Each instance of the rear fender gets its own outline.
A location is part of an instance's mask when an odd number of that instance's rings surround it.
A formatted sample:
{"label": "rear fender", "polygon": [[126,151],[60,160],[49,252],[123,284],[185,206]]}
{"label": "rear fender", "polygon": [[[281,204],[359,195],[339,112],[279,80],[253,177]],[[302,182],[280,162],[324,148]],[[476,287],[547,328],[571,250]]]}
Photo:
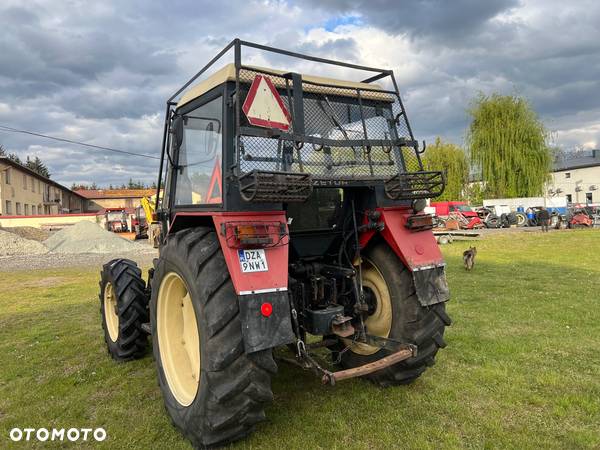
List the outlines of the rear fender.
{"label": "rear fender", "polygon": [[[212,219],[232,282],[238,298],[244,344],[246,353],[250,353],[293,342],[295,338],[292,328],[288,292],[288,267],[289,235],[285,213],[280,211],[274,212],[239,212],[235,213],[219,212],[178,213],[174,219],[172,227],[179,221],[193,221],[194,215],[199,219],[203,217]],[[246,261],[244,250],[234,236],[235,226],[250,224],[279,224],[278,232],[273,228],[273,245],[262,248],[260,253],[264,252],[266,267],[256,265],[245,269],[256,270],[251,272],[242,270],[242,261]]]}
{"label": "rear fender", "polygon": [[[418,299],[423,306],[444,302],[449,299],[449,291],[445,275],[445,263],[439,247],[431,230],[413,231],[406,227],[407,220],[412,214],[412,210],[405,208],[380,208],[380,222],[383,222],[383,229],[380,233],[388,244],[405,265],[412,273]],[[374,233],[361,238],[361,246],[365,246]]]}

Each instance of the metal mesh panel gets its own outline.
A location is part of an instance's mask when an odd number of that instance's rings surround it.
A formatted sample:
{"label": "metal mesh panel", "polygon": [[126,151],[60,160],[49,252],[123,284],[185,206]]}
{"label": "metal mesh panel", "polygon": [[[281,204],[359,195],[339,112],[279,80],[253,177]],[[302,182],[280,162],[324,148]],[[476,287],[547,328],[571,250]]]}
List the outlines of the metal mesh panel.
{"label": "metal mesh panel", "polygon": [[[397,113],[401,110],[397,94],[386,91],[372,90],[329,86],[303,81],[304,132],[302,137],[294,135],[293,98],[292,81],[279,75],[245,69],[241,69],[239,74],[241,103],[245,99],[253,80],[258,73],[269,79],[278,90],[286,107],[292,114],[292,125],[289,131],[272,137],[252,136],[241,134],[239,138],[239,169],[242,174],[254,171],[278,171],[310,173],[313,178],[336,179],[387,179],[404,170],[420,170],[414,147],[393,146],[394,140],[401,138],[412,140],[405,118]],[[250,126],[244,114],[240,114],[241,128]],[[379,145],[372,145],[373,140]]]}

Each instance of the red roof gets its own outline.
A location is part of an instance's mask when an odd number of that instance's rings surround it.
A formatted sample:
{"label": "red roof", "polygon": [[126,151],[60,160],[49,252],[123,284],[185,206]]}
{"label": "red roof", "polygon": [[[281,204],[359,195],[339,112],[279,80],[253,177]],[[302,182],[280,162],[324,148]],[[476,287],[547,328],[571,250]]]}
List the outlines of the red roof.
{"label": "red roof", "polygon": [[88,199],[96,199],[119,198],[133,198],[150,197],[156,193],[156,189],[107,189],[85,190],[76,190],[75,192]]}

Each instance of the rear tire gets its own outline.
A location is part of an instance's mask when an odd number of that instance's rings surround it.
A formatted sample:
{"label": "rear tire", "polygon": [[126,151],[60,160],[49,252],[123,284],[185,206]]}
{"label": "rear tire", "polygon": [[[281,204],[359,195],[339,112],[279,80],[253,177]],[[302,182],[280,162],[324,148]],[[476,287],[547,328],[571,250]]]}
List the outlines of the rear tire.
{"label": "rear tire", "polygon": [[[181,231],[170,236],[162,247],[152,281],[152,298],[150,303],[153,350],[157,368],[159,384],[167,410],[175,426],[197,447],[223,445],[247,436],[257,423],[265,419],[264,407],[273,400],[270,377],[278,370],[270,349],[245,355],[237,297],[214,229],[198,227]],[[187,347],[185,351],[192,354],[186,361],[184,352],[178,350],[176,328],[169,323],[175,315],[167,314],[169,302],[189,304],[186,314],[184,306],[180,310],[182,327],[182,337],[190,336],[188,323],[196,327],[196,348]],[[195,385],[180,374],[189,369],[186,364],[190,366]],[[173,279],[181,280],[171,296],[169,285]],[[177,351],[184,359],[176,358]],[[196,364],[194,354],[199,356]],[[181,383],[173,380],[184,379]]]}
{"label": "rear tire", "polygon": [[[380,385],[385,386],[410,383],[420,376],[428,367],[433,365],[438,349],[447,346],[443,338],[445,327],[451,325],[451,320],[445,311],[445,303],[440,303],[429,306],[422,306],[417,297],[411,273],[386,243],[379,243],[366,254],[365,260],[380,274],[389,294],[391,309],[391,322],[388,333],[373,333],[384,337],[388,337],[406,343],[418,345],[418,352],[416,356],[365,377]],[[390,354],[387,350],[379,350],[369,354],[368,349],[351,347],[341,355],[341,365],[345,368],[357,367],[380,359]],[[389,315],[389,311],[382,314],[376,311],[373,316],[379,314],[383,317]],[[372,329],[386,330],[386,327],[378,326]],[[367,331],[369,332],[369,319],[367,319]],[[382,292],[386,289],[376,289]],[[373,277],[373,273],[367,276]],[[365,275],[363,270],[363,280]]]}
{"label": "rear tire", "polygon": [[127,361],[143,357],[146,351],[147,343],[147,334],[142,330],[141,325],[148,322],[147,298],[145,292],[145,283],[141,276],[141,271],[135,262],[127,259],[115,259],[105,264],[101,272],[100,291],[100,309],[102,317],[102,325],[109,354],[117,361]]}

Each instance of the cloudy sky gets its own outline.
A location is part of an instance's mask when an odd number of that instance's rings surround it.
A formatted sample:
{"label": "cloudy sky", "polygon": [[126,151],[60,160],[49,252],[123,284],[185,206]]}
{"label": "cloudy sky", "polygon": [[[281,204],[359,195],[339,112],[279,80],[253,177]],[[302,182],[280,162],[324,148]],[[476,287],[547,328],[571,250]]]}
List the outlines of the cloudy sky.
{"label": "cloudy sky", "polygon": [[[159,155],[164,102],[176,89],[234,37],[395,71],[416,138],[432,141],[437,136],[462,145],[468,121],[465,110],[477,92],[517,93],[528,98],[551,133],[553,144],[568,148],[600,148],[600,3],[596,0],[483,0],[353,0],[263,1],[239,0],[220,2],[197,0],[147,1],[104,0],[100,2],[47,0],[18,1],[3,0],[0,6],[0,125],[25,129],[94,144],[154,155]],[[74,146],[0,131],[0,144],[21,156],[36,155],[46,161],[55,179],[69,186],[73,182],[95,182],[102,185],[119,184],[132,178],[150,182],[156,179],[157,161]]]}

